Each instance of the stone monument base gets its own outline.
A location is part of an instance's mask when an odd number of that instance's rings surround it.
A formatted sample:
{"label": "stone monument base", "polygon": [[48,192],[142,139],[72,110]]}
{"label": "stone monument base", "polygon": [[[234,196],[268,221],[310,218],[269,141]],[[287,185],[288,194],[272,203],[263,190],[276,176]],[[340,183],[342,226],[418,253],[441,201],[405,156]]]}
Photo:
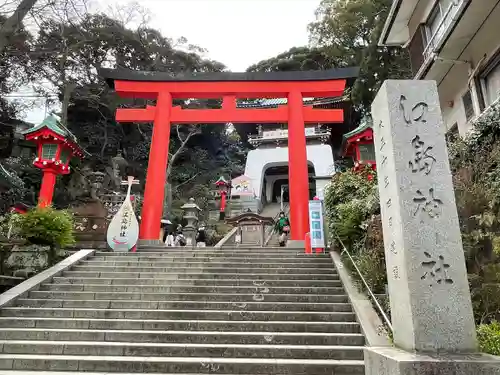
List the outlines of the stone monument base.
{"label": "stone monument base", "polygon": [[366,370],[364,375],[500,375],[500,357],[483,354],[431,355],[411,353],[392,347],[366,347],[364,351],[365,365]]}

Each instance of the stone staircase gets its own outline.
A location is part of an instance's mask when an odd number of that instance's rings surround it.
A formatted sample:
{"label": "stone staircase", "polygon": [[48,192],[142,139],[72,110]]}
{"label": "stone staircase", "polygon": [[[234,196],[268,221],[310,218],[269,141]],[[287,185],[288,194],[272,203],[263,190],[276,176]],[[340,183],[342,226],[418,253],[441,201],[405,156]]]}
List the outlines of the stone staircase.
{"label": "stone staircase", "polygon": [[363,354],[364,338],[335,269],[328,255],[306,255],[301,251],[283,248],[195,249],[173,249],[145,249],[138,253],[118,253],[100,252],[20,299],[13,305],[0,310],[0,374],[15,374],[35,372],[152,373],[173,374],[232,374],[343,375],[364,373]]}

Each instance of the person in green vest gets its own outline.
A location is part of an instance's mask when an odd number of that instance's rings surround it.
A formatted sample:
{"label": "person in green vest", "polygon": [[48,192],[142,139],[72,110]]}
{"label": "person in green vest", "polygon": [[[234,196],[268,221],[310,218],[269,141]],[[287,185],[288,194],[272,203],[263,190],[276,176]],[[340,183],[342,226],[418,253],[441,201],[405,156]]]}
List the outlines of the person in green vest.
{"label": "person in green vest", "polygon": [[281,247],[285,246],[288,234],[290,233],[290,222],[288,218],[282,210],[279,215],[279,219],[276,223],[275,228],[276,231],[279,235],[279,243]]}

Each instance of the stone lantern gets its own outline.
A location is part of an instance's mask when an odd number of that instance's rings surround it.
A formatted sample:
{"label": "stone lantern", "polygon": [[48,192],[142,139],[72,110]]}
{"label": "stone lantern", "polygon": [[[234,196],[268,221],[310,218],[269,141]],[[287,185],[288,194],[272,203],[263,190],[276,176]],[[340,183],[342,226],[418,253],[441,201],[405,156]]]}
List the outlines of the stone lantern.
{"label": "stone lantern", "polygon": [[77,143],[76,137],[64,127],[56,117],[51,115],[40,124],[23,132],[24,138],[37,144],[37,156],[33,163],[37,167],[43,170],[43,177],[39,197],[39,206],[44,207],[49,206],[52,202],[53,194],[56,181],[57,175],[70,173],[70,168],[69,164],[73,156],[83,157],[83,153]]}
{"label": "stone lantern", "polygon": [[184,210],[184,214],[183,219],[187,220],[187,225],[183,229],[186,238],[187,246],[196,246],[195,236],[196,237],[198,218],[199,213],[201,210],[195,202],[194,198],[190,198],[188,203],[185,204],[180,208]]}

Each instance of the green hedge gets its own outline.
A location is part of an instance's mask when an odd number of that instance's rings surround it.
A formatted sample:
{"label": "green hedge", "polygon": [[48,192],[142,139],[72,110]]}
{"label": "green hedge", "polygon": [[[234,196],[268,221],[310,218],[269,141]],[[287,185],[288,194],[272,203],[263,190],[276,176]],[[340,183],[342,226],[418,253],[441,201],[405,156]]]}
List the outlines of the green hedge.
{"label": "green hedge", "polygon": [[494,355],[500,356],[500,323],[495,321],[490,324],[480,325],[477,330],[479,343],[481,351],[487,353]]}

